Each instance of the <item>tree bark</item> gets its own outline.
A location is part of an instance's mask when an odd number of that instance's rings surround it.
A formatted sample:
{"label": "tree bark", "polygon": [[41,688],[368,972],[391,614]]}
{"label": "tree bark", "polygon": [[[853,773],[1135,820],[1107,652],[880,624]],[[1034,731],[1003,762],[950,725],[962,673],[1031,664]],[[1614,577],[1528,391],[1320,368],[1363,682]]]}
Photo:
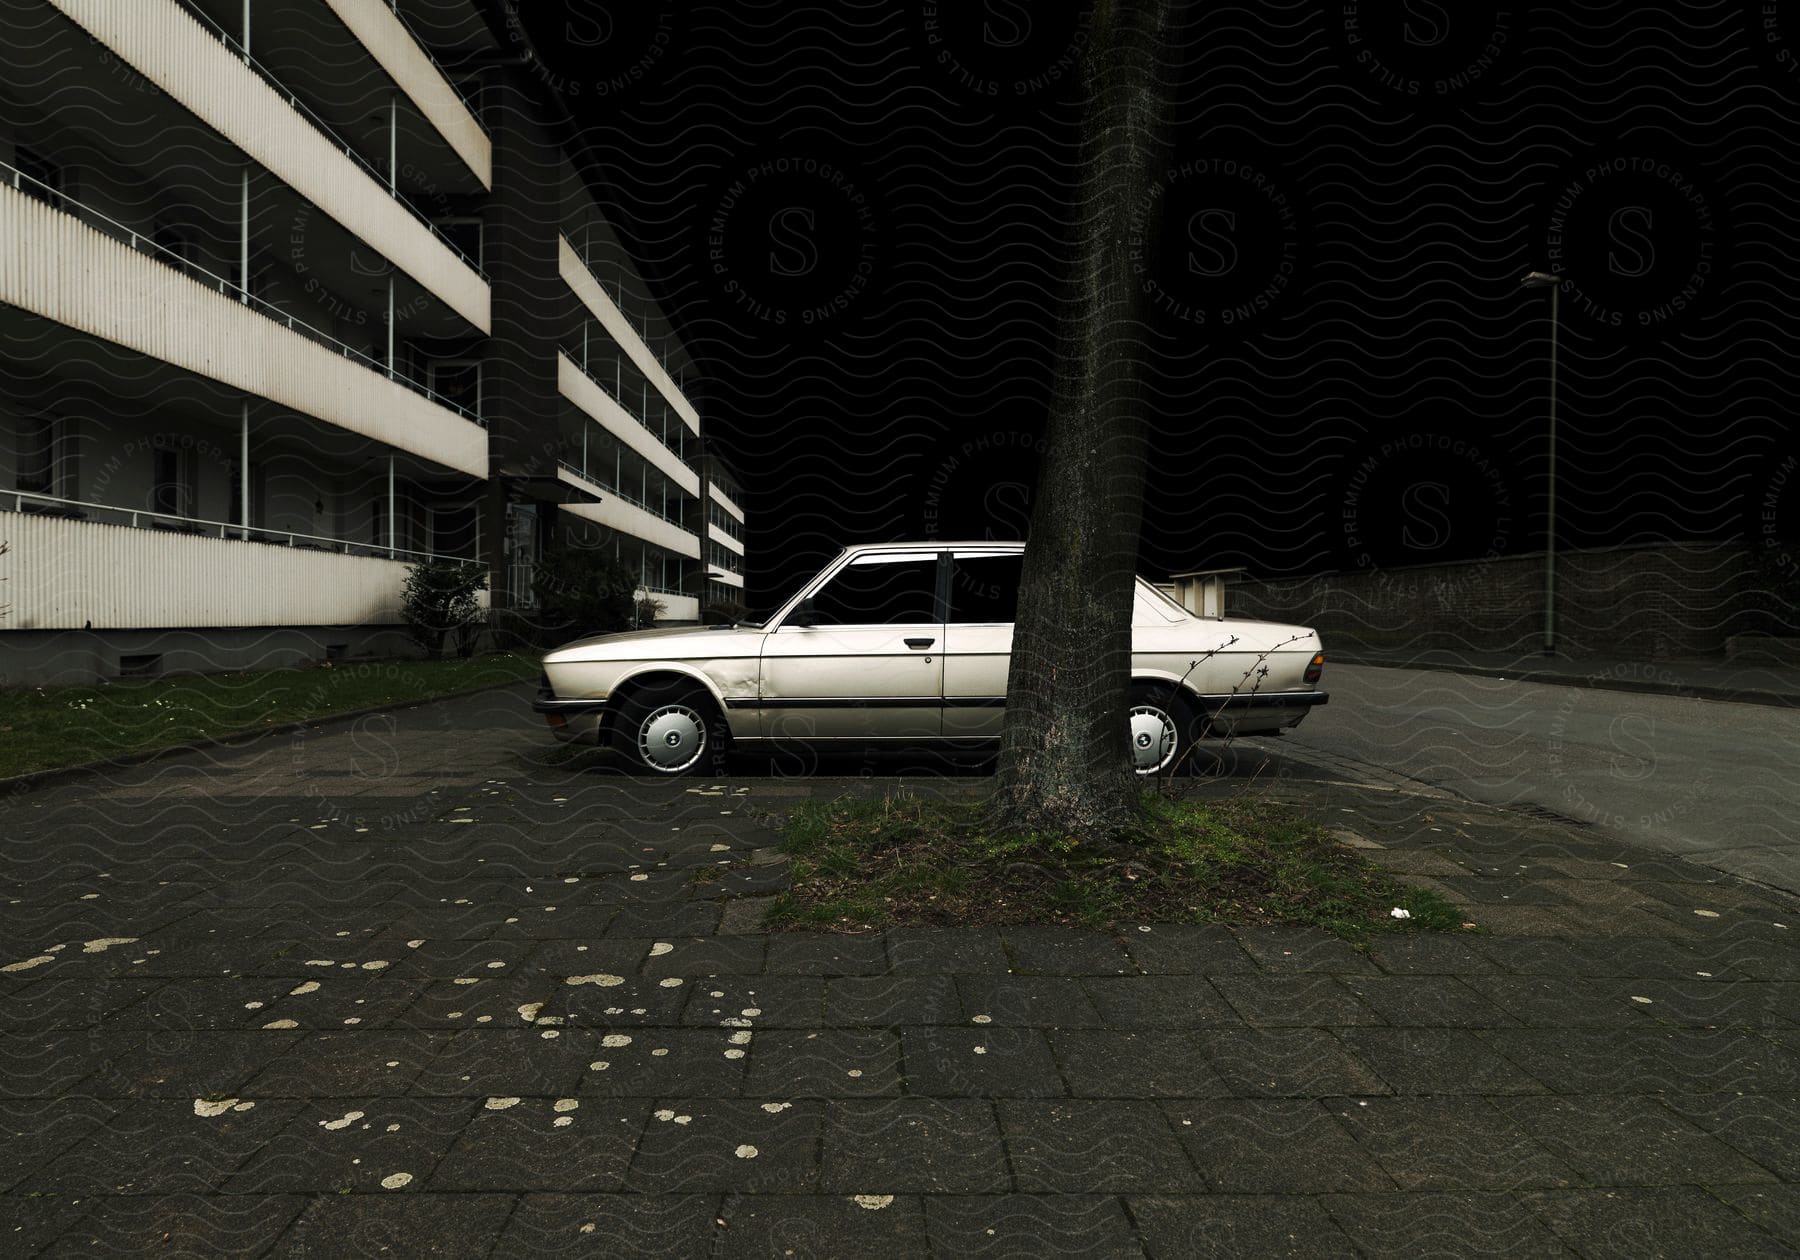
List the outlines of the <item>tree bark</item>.
{"label": "tree bark", "polygon": [[1163,127],[1174,69],[1164,55],[1173,13],[1185,0],[1098,0],[1084,75],[1087,95],[1083,119],[1075,272],[1061,322],[1059,365],[1029,535],[1013,643],[993,818],[996,828],[1102,838],[1127,830],[1138,816],[1141,782],[1132,772],[1126,734],[1133,602],[1144,491],[1147,427],[1140,399],[1141,291],[1134,278],[1133,259],[1150,257],[1160,203],[1152,187],[1167,148]]}

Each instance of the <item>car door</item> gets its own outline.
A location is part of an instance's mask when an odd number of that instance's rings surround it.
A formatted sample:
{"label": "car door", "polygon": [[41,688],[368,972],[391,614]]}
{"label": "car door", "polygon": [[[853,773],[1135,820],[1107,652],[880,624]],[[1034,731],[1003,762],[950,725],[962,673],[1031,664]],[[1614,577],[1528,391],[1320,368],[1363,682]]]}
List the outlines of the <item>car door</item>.
{"label": "car door", "polygon": [[801,606],[811,624],[796,624],[798,609],[764,639],[761,678],[762,730],[767,737],[790,740],[881,741],[937,739],[942,727],[943,627],[938,592],[940,557],[935,550],[862,553],[841,568]]}
{"label": "car door", "polygon": [[950,556],[944,648],[944,708],[943,731],[945,738],[994,738],[1001,732],[1022,561],[1022,551],[959,549]]}

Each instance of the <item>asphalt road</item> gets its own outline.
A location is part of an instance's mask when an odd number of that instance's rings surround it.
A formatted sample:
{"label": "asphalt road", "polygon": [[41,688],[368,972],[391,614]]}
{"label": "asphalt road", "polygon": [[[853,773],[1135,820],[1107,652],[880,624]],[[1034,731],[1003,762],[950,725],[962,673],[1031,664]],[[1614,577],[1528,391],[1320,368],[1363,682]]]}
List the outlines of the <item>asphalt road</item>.
{"label": "asphalt road", "polygon": [[1326,673],[1332,701],[1286,737],[1255,743],[1301,774],[1324,774],[1393,785],[1414,781],[1485,803],[1552,811],[1604,832],[1788,891],[1800,891],[1800,714],[1774,707],[1512,681],[1442,672],[1338,665]]}

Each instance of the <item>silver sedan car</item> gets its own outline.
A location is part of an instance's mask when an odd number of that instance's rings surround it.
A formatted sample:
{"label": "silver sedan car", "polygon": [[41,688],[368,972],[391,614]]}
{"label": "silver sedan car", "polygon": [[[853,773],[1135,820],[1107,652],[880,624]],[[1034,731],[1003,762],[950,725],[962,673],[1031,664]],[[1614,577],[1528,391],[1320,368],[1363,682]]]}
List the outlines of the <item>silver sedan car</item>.
{"label": "silver sedan car", "polygon": [[[937,749],[992,751],[1001,731],[1024,543],[929,543],[859,545],[847,549],[764,623],[661,628],[584,638],[549,652],[535,705],[559,740],[611,745],[645,771],[670,775],[718,770],[725,751],[801,746],[818,752]],[[1277,733],[1294,726],[1328,696],[1317,687],[1323,664],[1320,639],[1313,629],[1272,623],[1196,617],[1140,576],[1135,600],[1131,702],[1121,721],[1138,772],[1151,775],[1172,766],[1198,737]]]}

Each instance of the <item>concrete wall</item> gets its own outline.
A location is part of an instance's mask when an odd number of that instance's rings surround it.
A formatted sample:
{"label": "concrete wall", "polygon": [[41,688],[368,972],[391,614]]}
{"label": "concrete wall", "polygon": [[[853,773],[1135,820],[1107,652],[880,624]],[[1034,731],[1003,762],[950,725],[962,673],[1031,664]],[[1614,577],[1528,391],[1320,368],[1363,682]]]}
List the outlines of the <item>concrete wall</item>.
{"label": "concrete wall", "polygon": [[[1327,648],[1350,649],[1530,652],[1541,647],[1544,618],[1544,557],[1539,553],[1468,562],[1337,573],[1285,580],[1236,579],[1227,587],[1228,616],[1305,623],[1320,630]],[[1603,654],[1645,659],[1724,655],[1729,637],[1767,626],[1754,592],[1757,580],[1750,550],[1742,544],[1655,544],[1559,554],[1557,561],[1557,632],[1560,649],[1568,655]]]}

